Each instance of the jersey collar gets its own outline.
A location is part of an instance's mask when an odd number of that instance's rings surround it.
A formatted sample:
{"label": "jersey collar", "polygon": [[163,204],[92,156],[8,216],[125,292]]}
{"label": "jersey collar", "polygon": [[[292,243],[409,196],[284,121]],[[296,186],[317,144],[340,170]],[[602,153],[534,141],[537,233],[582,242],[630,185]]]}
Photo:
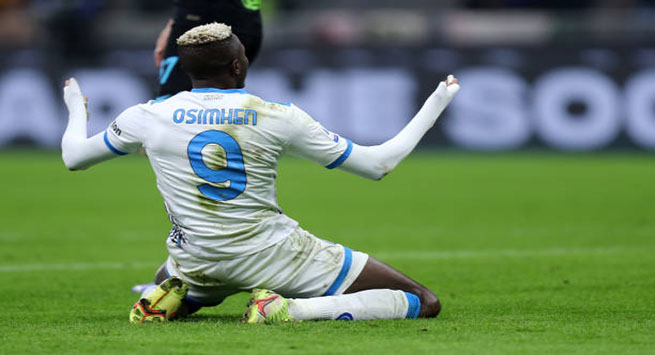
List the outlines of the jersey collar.
{"label": "jersey collar", "polygon": [[247,94],[247,92],[243,89],[227,89],[207,88],[193,88],[190,92],[199,93],[236,93]]}

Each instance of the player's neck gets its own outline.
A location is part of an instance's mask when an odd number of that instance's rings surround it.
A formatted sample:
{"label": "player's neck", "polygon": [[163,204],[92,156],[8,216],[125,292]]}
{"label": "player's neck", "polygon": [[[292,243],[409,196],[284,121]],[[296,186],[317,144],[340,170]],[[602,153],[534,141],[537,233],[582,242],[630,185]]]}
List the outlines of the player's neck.
{"label": "player's neck", "polygon": [[236,89],[234,88],[240,89],[244,87],[244,85],[238,82],[237,78],[227,78],[223,79],[219,79],[197,80],[192,80],[192,88],[207,88],[228,89]]}

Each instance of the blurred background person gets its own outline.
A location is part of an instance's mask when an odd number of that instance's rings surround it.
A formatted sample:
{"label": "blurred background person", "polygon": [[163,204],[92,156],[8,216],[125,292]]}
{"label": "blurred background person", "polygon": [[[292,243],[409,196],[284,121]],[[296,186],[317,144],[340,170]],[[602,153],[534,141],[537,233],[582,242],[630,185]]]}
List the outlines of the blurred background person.
{"label": "blurred background person", "polygon": [[173,0],[174,14],[158,37],[154,54],[156,67],[160,68],[158,99],[164,99],[178,92],[191,89],[191,81],[178,65],[177,48],[176,39],[183,33],[196,26],[213,22],[224,23],[232,27],[232,31],[239,37],[245,48],[248,60],[252,63],[259,53],[262,41],[262,23],[260,11],[260,0]]}

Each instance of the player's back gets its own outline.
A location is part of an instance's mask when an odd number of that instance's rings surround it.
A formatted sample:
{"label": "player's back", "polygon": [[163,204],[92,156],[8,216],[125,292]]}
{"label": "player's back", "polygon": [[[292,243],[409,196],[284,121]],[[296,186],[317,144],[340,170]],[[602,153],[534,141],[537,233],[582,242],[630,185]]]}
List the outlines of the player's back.
{"label": "player's back", "polygon": [[182,92],[164,101],[134,106],[122,114],[111,127],[109,143],[119,145],[119,149],[135,150],[128,143],[141,144],[145,149],[157,178],[157,185],[163,197],[172,222],[180,228],[175,242],[191,255],[213,259],[227,258],[256,252],[283,239],[297,226],[296,222],[283,214],[276,201],[275,182],[278,158],[287,150],[325,165],[335,161],[346,151],[347,142],[324,129],[301,110],[292,105],[265,101],[240,89],[195,89],[190,92]]}

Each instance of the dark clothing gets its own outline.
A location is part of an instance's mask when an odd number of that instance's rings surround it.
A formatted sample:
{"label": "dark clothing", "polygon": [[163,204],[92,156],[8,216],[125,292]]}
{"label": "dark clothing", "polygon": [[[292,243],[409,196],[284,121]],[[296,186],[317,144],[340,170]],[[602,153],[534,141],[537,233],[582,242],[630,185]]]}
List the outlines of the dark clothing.
{"label": "dark clothing", "polygon": [[259,10],[259,0],[174,0],[175,9],[173,18],[174,22],[160,69],[160,76],[158,98],[165,97],[191,89],[191,81],[178,64],[176,39],[185,32],[194,27],[214,22],[224,23],[232,27],[232,32],[237,35],[245,48],[245,53],[250,63],[254,61],[260,49],[262,41],[262,27],[261,14]]}
{"label": "dark clothing", "polygon": [[[212,22],[224,23],[232,27],[237,36],[242,33],[261,36],[262,28],[261,14],[259,10],[259,1],[247,0],[174,0],[175,12],[174,19],[176,20],[192,22],[196,25]],[[248,4],[249,9],[243,4]]]}

